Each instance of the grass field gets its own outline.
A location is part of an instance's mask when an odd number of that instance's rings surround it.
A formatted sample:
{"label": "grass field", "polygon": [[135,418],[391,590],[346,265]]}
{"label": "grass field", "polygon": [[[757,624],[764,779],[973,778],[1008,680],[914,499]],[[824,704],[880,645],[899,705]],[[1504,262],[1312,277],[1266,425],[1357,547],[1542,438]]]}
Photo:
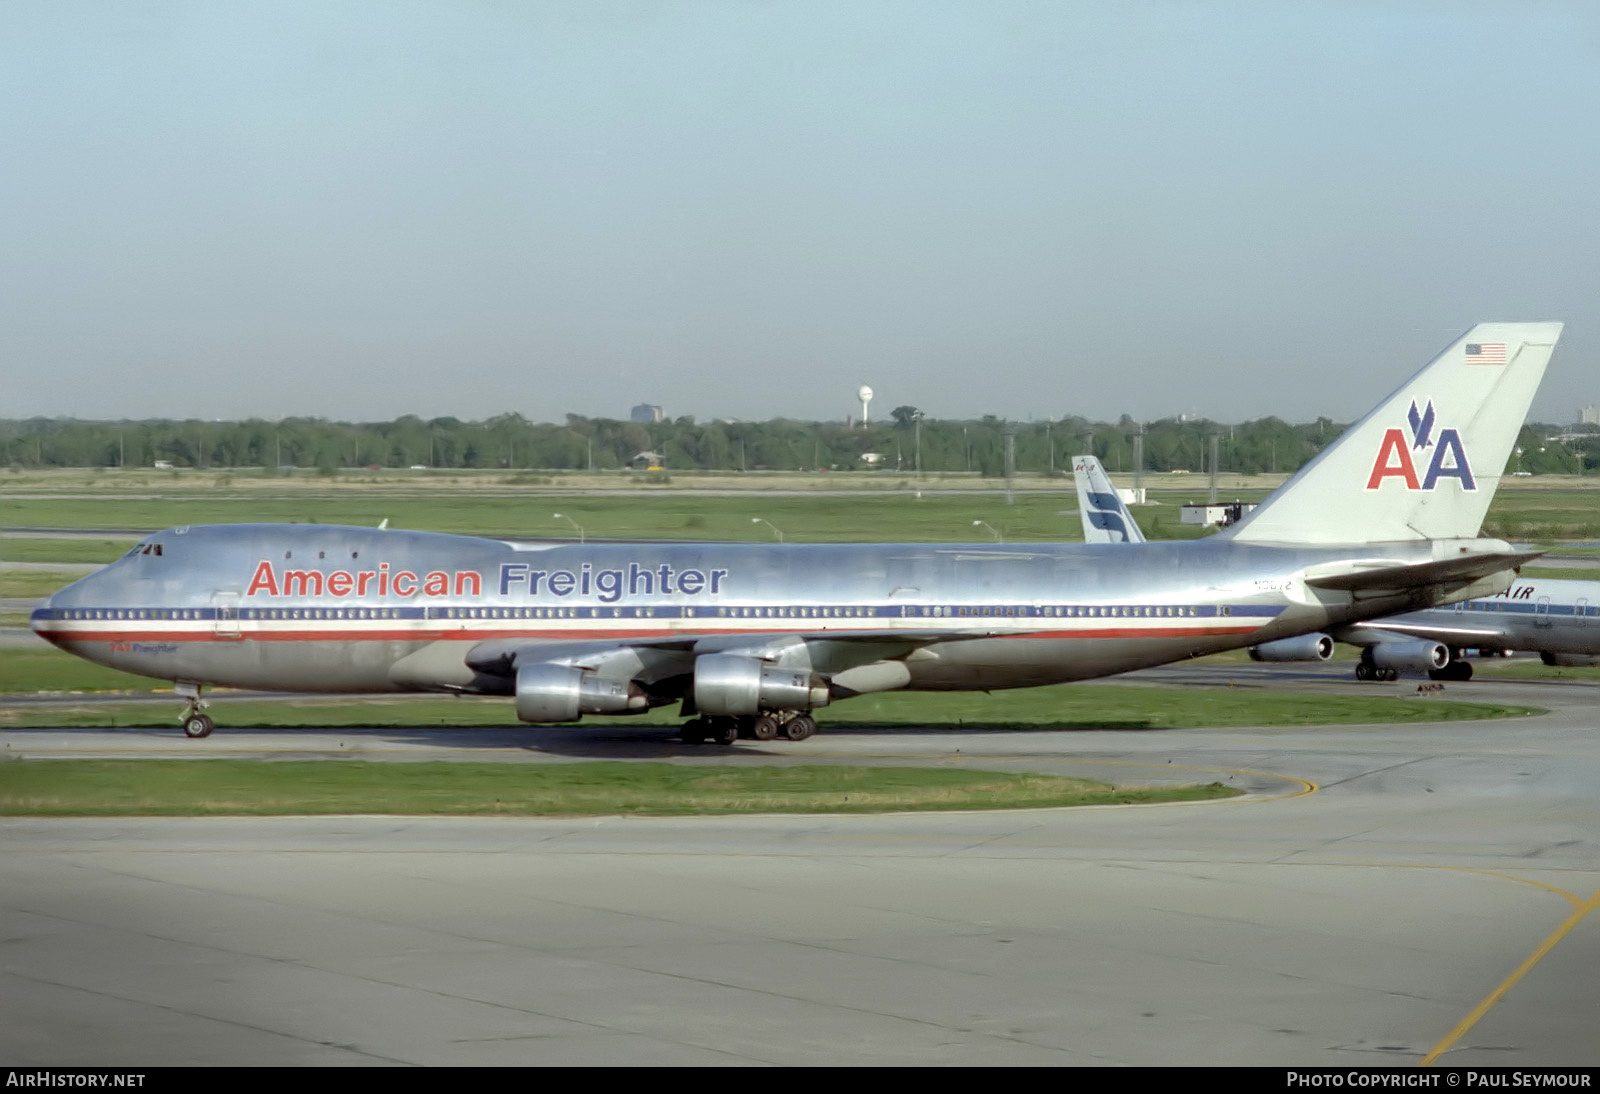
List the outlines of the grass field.
{"label": "grass field", "polygon": [[0,569],[0,598],[31,598],[42,599],[82,576],[78,572],[47,570],[22,570]]}
{"label": "grass field", "polygon": [[[593,539],[772,541],[775,533],[753,518],[769,521],[789,542],[988,541],[992,534],[972,522],[982,519],[1008,541],[1081,540],[1075,495],[1069,490],[1046,494],[1018,494],[1011,507],[998,495],[954,492],[835,496],[741,494],[733,496],[597,494],[556,498],[485,494],[401,496],[332,494],[308,490],[256,497],[130,497],[98,499],[92,507],[79,498],[7,499],[0,503],[0,526],[53,528],[102,527],[154,530],[179,524],[273,522],[375,525],[387,519],[393,528],[535,538],[577,538],[577,530],[554,512],[567,514]],[[4,559],[15,561],[112,561],[128,549],[130,542],[0,538]],[[1139,518],[1151,533],[1194,536],[1199,530],[1177,527],[1177,507],[1169,505],[1140,507]]]}
{"label": "grass field", "polygon": [[1084,779],[919,767],[777,766],[745,767],[608,762],[543,765],[480,763],[260,762],[231,760],[119,761],[0,761],[0,815],[18,816],[379,814],[528,816],[539,815],[649,815],[1003,809],[1204,800],[1238,793],[1219,784],[1163,788],[1123,788]]}
{"label": "grass field", "polygon": [[[1429,692],[1421,695],[1403,686],[1348,695],[1297,695],[1250,684],[1251,667],[1241,663],[1238,686],[1223,688],[1174,687],[1113,682],[1074,684],[996,692],[932,693],[895,692],[860,697],[814,712],[822,729],[924,726],[968,729],[1143,730],[1213,727],[1264,727],[1311,724],[1383,724],[1526,716],[1539,708],[1440,700]],[[367,728],[519,726],[509,697],[373,696],[353,699],[312,697],[259,700],[223,692],[213,692],[212,716],[225,728]],[[3,682],[12,696],[42,692],[62,694],[123,691],[170,694],[170,685],[93,666],[61,652],[49,649],[0,651]],[[85,701],[33,705],[0,701],[0,726],[20,728],[44,726],[123,728],[176,726],[181,702],[110,702],[86,697]],[[586,717],[584,725],[680,725],[676,705],[629,718]],[[1564,673],[1600,672],[1568,669],[1544,671]]]}
{"label": "grass field", "polygon": [[1530,565],[1522,569],[1521,576],[1528,578],[1538,578],[1580,581],[1600,581],[1600,567],[1557,567]]}
{"label": "grass field", "polygon": [[0,561],[63,564],[96,563],[102,564],[114,561],[127,551],[141,536],[130,535],[119,538],[94,538],[84,537],[62,538],[21,537],[0,535]]}
{"label": "grass field", "polygon": [[1561,680],[1600,683],[1600,666],[1547,666],[1536,660],[1503,660],[1496,658],[1482,658],[1475,660],[1475,678],[1480,675],[1485,679],[1540,680]]}
{"label": "grass field", "polygon": [[[991,534],[973,521],[983,520],[1009,542],[1071,541],[1082,538],[1073,483],[1064,476],[1019,475],[1014,503],[1007,506],[1002,482],[965,476],[925,479],[883,472],[824,475],[675,475],[667,485],[645,486],[650,477],[625,474],[551,474],[361,472],[336,476],[135,472],[0,472],[0,533],[7,528],[115,529],[150,531],[181,524],[265,522],[346,523],[471,534],[564,538],[577,535],[561,511],[593,538],[764,541],[774,538],[767,520],[790,542],[984,542]],[[1498,493],[1485,526],[1489,534],[1543,542],[1571,539],[1600,540],[1600,479],[1563,478],[1507,481]],[[1153,504],[1134,508],[1135,517],[1150,538],[1190,537],[1202,533],[1177,521],[1182,502],[1205,500],[1208,482],[1200,476],[1150,475],[1145,482]],[[110,562],[130,546],[126,538],[43,540],[0,536],[0,559],[17,561]],[[1284,476],[1223,476],[1219,493],[1226,500],[1260,501]]]}

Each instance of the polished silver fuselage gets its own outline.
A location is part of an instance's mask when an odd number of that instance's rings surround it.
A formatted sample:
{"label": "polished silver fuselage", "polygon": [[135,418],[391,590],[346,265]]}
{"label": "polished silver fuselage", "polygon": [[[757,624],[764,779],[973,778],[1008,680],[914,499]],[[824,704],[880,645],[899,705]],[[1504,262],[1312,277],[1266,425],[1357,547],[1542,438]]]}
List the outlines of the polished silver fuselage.
{"label": "polished silver fuselage", "polygon": [[116,563],[57,592],[34,613],[31,625],[48,640],[87,659],[139,674],[185,683],[299,691],[497,690],[477,677],[396,670],[428,649],[431,664],[460,663],[487,642],[642,644],[699,636],[730,646],[792,635],[825,646],[829,637],[916,636],[917,649],[902,657],[905,688],[938,690],[1022,687],[1097,677],[1435,604],[1436,593],[1398,591],[1361,597],[1305,585],[1302,570],[1337,560],[1428,558],[1427,542],[1306,548],[1247,545],[1221,539],[1129,545],[795,545],[686,543],[531,544],[429,533],[313,525],[235,525],[176,528],[155,534]]}

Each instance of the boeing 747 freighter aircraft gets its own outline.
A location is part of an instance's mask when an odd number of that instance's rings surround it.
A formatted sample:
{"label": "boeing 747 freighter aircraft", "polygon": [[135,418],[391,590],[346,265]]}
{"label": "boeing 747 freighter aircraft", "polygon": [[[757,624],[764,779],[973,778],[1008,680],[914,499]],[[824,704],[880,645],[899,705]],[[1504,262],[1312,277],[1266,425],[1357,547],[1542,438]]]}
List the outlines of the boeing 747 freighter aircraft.
{"label": "boeing 747 freighter aircraft", "polygon": [[176,527],[153,535],[116,563],[59,591],[34,612],[31,626],[48,640],[89,660],[173,682],[188,702],[183,724],[190,737],[212,732],[201,689],[212,686],[339,692],[427,691],[506,695],[525,722],[553,723],[680,703],[688,741],[810,737],[813,709],[860,694],[892,690],[989,690],[1080,680],[1321,631],[1381,616],[1503,592],[1529,554],[1476,535],[1561,328],[1561,323],[1484,323],[1454,342],[1235,527],[1202,541],[1079,545],[594,544],[537,546],[470,537],[352,527],[261,525]]}

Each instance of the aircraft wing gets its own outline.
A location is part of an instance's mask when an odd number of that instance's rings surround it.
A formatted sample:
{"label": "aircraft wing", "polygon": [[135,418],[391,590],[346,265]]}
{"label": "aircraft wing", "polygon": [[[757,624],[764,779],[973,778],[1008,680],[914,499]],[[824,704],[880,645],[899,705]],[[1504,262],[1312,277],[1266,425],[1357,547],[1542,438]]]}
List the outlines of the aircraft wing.
{"label": "aircraft wing", "polygon": [[1354,645],[1366,645],[1401,637],[1430,639],[1456,646],[1497,645],[1506,641],[1506,634],[1502,629],[1493,627],[1456,625],[1418,620],[1411,621],[1402,616],[1351,624],[1333,630],[1331,635],[1338,640]]}
{"label": "aircraft wing", "polygon": [[942,641],[993,637],[1001,631],[918,630],[785,632],[579,640],[493,639],[475,645],[466,655],[466,664],[479,671],[510,674],[522,663],[553,662],[596,671],[624,649],[661,658],[691,658],[710,653],[735,653],[765,661],[794,662],[802,651],[810,665],[820,671],[837,671],[873,660],[904,656],[916,649]]}
{"label": "aircraft wing", "polygon": [[1304,574],[1305,584],[1317,588],[1348,591],[1358,596],[1379,596],[1437,585],[1466,583],[1519,567],[1541,556],[1544,552],[1519,550],[1491,541],[1457,541],[1458,544],[1480,544],[1484,546],[1459,546],[1460,553],[1454,556],[1419,562],[1379,559],[1346,560],[1309,567]]}
{"label": "aircraft wing", "polygon": [[652,706],[681,698],[699,658],[717,654],[732,655],[779,668],[820,676],[839,694],[857,694],[897,686],[908,677],[902,661],[916,651],[946,641],[988,638],[1015,631],[985,630],[889,630],[786,632],[579,639],[496,638],[463,649],[459,641],[437,641],[397,662],[389,674],[394,683],[418,689],[493,694],[510,693],[523,666],[554,666],[602,679],[637,682],[651,694]]}

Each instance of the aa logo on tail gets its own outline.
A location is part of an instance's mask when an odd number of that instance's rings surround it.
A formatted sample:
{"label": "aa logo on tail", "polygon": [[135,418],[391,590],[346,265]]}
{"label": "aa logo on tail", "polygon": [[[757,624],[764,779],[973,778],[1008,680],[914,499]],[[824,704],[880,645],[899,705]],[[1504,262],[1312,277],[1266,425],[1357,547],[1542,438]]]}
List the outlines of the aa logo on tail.
{"label": "aa logo on tail", "polygon": [[[1401,428],[1390,428],[1385,433],[1366,485],[1367,490],[1377,490],[1387,478],[1399,478],[1408,490],[1433,490],[1440,479],[1451,478],[1458,481],[1463,490],[1476,491],[1476,484],[1458,432],[1455,428],[1440,429],[1434,438],[1436,417],[1431,398],[1422,412],[1413,400],[1407,415],[1410,438]],[[1419,481],[1417,463],[1424,458],[1428,459],[1426,468]]]}

